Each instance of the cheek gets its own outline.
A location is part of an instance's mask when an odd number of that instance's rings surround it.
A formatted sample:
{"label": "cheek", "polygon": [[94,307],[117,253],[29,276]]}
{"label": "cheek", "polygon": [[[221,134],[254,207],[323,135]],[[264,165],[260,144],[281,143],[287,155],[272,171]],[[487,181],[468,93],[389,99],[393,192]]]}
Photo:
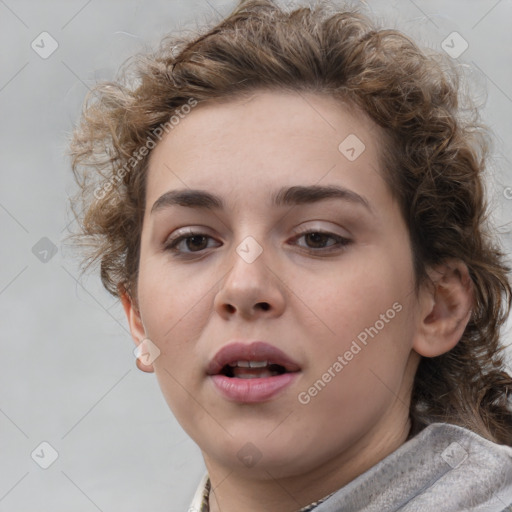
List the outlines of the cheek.
{"label": "cheek", "polygon": [[381,331],[384,324],[387,328],[390,323],[396,324],[395,317],[399,316],[396,309],[404,308],[410,299],[412,285],[407,267],[401,273],[392,262],[388,266],[381,258],[380,262],[365,260],[361,259],[352,265],[341,266],[333,271],[331,276],[324,280],[323,286],[319,287],[317,282],[318,293],[311,294],[304,290],[303,295],[314,301],[311,305],[329,327],[334,338],[352,339],[377,322],[377,328]]}
{"label": "cheek", "polygon": [[160,338],[165,337],[165,333],[183,319],[186,324],[188,316],[201,308],[201,301],[207,294],[212,285],[205,281],[204,276],[199,277],[188,268],[180,269],[165,262],[165,258],[160,256],[156,258],[149,258],[145,261],[141,260],[138,285],[139,299],[144,320],[152,329],[156,329]]}
{"label": "cheek", "polygon": [[[327,281],[327,293],[316,294],[317,300],[314,306],[327,327],[323,353],[312,365],[314,379],[321,379],[323,373],[337,361],[338,356],[342,356],[343,371],[333,372],[338,376],[333,387],[338,389],[330,399],[346,401],[357,409],[359,400],[369,400],[375,393],[371,390],[376,386],[385,387],[379,381],[379,377],[393,389],[399,387],[412,348],[415,312],[412,263],[406,258],[383,257],[382,251],[377,259],[378,250],[367,252],[368,257],[352,261],[346,273],[341,266]],[[346,385],[352,390],[348,395]]]}
{"label": "cheek", "polygon": [[207,305],[212,303],[209,291],[213,283],[208,285],[203,281],[195,283],[194,275],[171,271],[165,265],[159,264],[153,259],[151,264],[141,263],[139,274],[139,303],[147,335],[157,346],[161,353],[153,363],[154,370],[164,398],[179,423],[189,432],[194,428],[189,419],[194,418],[194,422],[204,414],[204,410],[191,400],[191,396],[200,396],[197,386],[199,372],[203,369],[196,366],[198,360],[195,342],[199,337],[209,316]]}
{"label": "cheek", "polygon": [[157,265],[153,258],[153,265],[141,263],[139,274],[138,292],[141,313],[146,331],[147,336],[157,345],[161,354],[154,364],[156,371],[165,369],[178,377],[184,374],[196,357],[194,340],[199,338],[210,315],[212,299],[211,291],[213,283],[206,283],[203,279],[188,272],[170,271],[164,264]]}
{"label": "cheek", "polygon": [[321,356],[317,358],[309,369],[308,377],[300,388],[304,413],[311,423],[317,424],[318,418],[326,418],[326,422],[321,422],[325,429],[335,435],[335,431],[344,431],[355,436],[370,425],[374,425],[401,393],[401,389],[406,379],[406,371],[411,350],[412,326],[408,316],[409,304],[395,304],[395,308],[388,309],[375,307],[375,311],[384,314],[384,320],[365,314],[371,319],[365,322],[360,315],[353,316],[353,321],[344,332],[339,328],[339,335],[335,343],[324,345]]}

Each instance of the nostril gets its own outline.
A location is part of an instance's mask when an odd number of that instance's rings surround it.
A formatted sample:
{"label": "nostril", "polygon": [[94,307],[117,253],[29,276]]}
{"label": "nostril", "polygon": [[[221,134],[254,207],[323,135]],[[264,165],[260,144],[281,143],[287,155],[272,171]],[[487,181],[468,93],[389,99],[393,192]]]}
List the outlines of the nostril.
{"label": "nostril", "polygon": [[[270,305],[266,302],[261,302],[256,305],[262,309],[262,310],[266,311],[270,309]],[[230,313],[234,313],[236,312],[236,308],[232,305],[230,304],[226,304],[225,306],[226,310]]]}

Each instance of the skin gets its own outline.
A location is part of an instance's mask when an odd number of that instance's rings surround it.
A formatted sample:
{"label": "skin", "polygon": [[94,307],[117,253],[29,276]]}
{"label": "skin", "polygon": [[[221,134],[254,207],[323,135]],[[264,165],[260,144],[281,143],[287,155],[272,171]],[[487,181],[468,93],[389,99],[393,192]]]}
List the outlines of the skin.
{"label": "skin", "polygon": [[[152,150],[149,166],[136,302],[124,294],[122,300],[135,344],[148,337],[161,352],[151,366],[138,361],[139,369],[155,372],[165,398],[178,421],[201,449],[214,488],[210,496],[210,511],[294,511],[342,487],[403,444],[409,433],[409,401],[414,375],[421,356],[432,357],[453,349],[468,322],[473,294],[465,265],[455,261],[428,271],[432,281],[415,293],[412,253],[406,224],[385,182],[378,158],[384,134],[365,114],[319,94],[256,91],[250,98],[199,105]],[[204,369],[219,349],[235,339],[265,340],[281,349],[301,365],[300,376],[283,392],[265,403],[243,404],[228,401],[218,393]],[[271,192],[281,187],[314,184],[343,186],[365,198],[370,208],[349,200],[331,199],[306,205],[273,207],[270,203]],[[396,302],[403,307],[307,405],[299,402],[298,395],[312,386],[351,345],[358,334],[374,324]],[[225,211],[173,206],[151,214],[152,205],[166,191],[185,188],[202,189],[220,195],[226,203]],[[181,241],[182,258],[164,248],[169,238],[187,227],[212,238]],[[365,143],[365,150],[352,162],[337,147],[351,133]],[[256,260],[248,264],[235,250],[250,235],[264,250]],[[261,458],[251,467],[245,466],[236,453],[250,441]],[[348,245],[338,246],[335,238],[312,239],[299,233],[317,229],[348,239]]]}

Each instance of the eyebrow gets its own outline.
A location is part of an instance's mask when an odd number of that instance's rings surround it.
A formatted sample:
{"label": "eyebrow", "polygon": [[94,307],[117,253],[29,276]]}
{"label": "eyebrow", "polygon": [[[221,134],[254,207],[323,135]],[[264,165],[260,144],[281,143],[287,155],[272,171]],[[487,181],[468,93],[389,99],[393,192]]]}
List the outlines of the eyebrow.
{"label": "eyebrow", "polygon": [[[316,185],[311,186],[300,186],[284,187],[273,193],[271,200],[273,205],[277,207],[310,204],[330,199],[338,199],[363,206],[371,212],[373,212],[367,199],[351,190],[339,186],[331,185],[324,186]],[[191,189],[180,189],[166,192],[155,201],[151,209],[151,214],[164,209],[174,206],[179,206],[191,208],[201,208],[209,210],[223,210],[225,206],[221,197],[203,190]]]}

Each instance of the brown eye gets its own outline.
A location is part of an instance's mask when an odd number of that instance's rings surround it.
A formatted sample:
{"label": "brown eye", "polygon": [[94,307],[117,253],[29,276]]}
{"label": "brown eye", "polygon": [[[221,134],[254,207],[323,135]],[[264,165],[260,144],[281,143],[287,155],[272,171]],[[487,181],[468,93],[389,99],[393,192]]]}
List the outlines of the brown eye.
{"label": "brown eye", "polygon": [[206,248],[207,244],[205,244],[205,242],[208,238],[207,236],[201,235],[193,235],[195,236],[187,237],[185,239],[185,245],[186,245],[188,249],[196,249],[200,250]]}
{"label": "brown eye", "polygon": [[[298,244],[300,246],[313,251],[314,252],[319,252],[318,250],[343,247],[351,243],[351,240],[332,233],[315,230],[316,231],[308,231],[300,234],[294,239],[297,240],[304,238],[306,245]],[[329,240],[333,240],[335,242],[328,243]]]}
{"label": "brown eye", "polygon": [[305,234],[305,240],[308,242],[312,243],[313,248],[323,248],[328,241],[328,239],[332,237],[324,233],[312,232]]}
{"label": "brown eye", "polygon": [[165,250],[183,254],[197,253],[207,248],[208,248],[208,240],[213,240],[213,238],[203,233],[189,233],[170,240],[164,247]]}

